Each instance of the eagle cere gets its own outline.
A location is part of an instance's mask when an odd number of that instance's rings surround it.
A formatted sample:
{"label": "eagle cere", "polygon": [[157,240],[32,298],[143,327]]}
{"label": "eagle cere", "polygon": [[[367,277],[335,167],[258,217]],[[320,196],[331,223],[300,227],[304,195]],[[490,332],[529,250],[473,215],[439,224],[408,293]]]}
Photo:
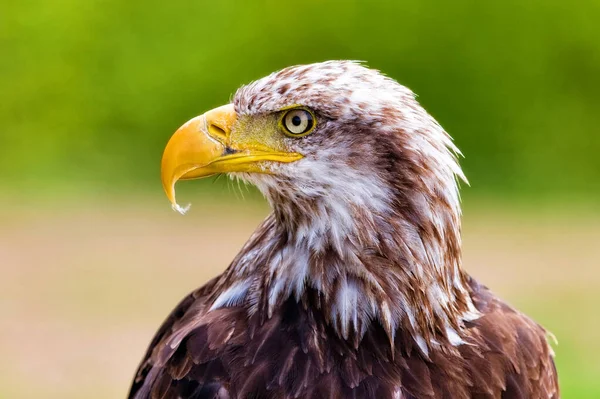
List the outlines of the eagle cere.
{"label": "eagle cere", "polygon": [[167,143],[161,166],[162,185],[175,208],[175,182],[223,173],[256,185],[273,209],[225,271],[184,299],[161,326],[140,365],[130,391],[130,398],[549,398],[559,398],[556,370],[545,330],[523,314],[511,308],[467,274],[461,266],[460,207],[458,180],[466,180],[457,161],[458,150],[447,133],[417,102],[412,91],[378,72],[351,61],[333,61],[287,68],[238,89],[231,103],[210,111],[184,124]]}

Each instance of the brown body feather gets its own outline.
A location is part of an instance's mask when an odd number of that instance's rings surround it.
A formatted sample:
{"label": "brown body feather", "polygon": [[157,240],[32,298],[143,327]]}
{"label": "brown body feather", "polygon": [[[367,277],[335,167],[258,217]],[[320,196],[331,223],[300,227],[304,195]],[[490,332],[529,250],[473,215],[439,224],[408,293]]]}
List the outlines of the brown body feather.
{"label": "brown body feather", "polygon": [[559,398],[556,373],[544,330],[535,323],[496,298],[486,288],[471,280],[469,284],[471,295],[482,316],[467,326],[471,339],[457,348],[433,350],[427,358],[419,350],[410,335],[401,330],[397,332],[393,354],[384,328],[375,322],[370,326],[358,347],[338,337],[319,308],[320,299],[317,291],[309,291],[298,303],[293,297],[284,301],[271,318],[267,318],[265,308],[249,317],[245,307],[229,307],[208,312],[207,300],[217,284],[213,281],[183,300],[165,322],[155,337],[134,381],[130,394],[133,398],[331,398]]}

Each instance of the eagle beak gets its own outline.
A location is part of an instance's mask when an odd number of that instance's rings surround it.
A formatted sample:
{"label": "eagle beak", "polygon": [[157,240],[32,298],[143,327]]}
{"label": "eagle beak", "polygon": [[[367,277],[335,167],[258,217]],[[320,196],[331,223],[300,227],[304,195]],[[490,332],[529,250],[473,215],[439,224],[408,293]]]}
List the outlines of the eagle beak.
{"label": "eagle beak", "polygon": [[269,173],[264,166],[264,161],[280,162],[287,163],[302,159],[302,154],[282,152],[270,148],[260,141],[260,137],[256,137],[237,132],[234,146],[231,139],[236,127],[237,115],[232,104],[228,104],[209,111],[188,121],[177,130],[170,139],[165,148],[161,164],[161,178],[164,190],[174,209],[184,213],[183,209],[177,205],[175,197],[175,183],[179,180],[185,180],[201,178],[220,173],[239,172]]}

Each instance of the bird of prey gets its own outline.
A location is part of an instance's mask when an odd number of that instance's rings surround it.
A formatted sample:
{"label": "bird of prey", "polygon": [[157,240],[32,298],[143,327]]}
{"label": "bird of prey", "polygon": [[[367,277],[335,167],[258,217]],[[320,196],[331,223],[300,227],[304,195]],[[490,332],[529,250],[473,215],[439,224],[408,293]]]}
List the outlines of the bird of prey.
{"label": "bird of prey", "polygon": [[375,70],[351,61],[333,61],[285,68],[237,90],[232,102],[188,121],[170,138],[163,155],[161,173],[164,189],[176,209],[174,182],[224,173],[257,186],[273,209],[224,272],[183,299],[161,326],[140,365],[130,391],[130,398],[367,398],[414,399],[469,398],[559,398],[557,374],[545,330],[522,313],[510,307],[465,272],[461,265],[461,214],[458,181],[465,179],[457,161],[458,150],[447,133],[419,104],[410,90]]}

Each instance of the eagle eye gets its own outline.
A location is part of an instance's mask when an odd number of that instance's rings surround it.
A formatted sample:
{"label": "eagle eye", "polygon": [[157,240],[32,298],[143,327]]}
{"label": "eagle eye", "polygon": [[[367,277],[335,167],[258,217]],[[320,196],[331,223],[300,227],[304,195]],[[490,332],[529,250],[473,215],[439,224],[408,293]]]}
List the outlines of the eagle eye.
{"label": "eagle eye", "polygon": [[291,137],[301,137],[310,134],[314,129],[316,125],[314,114],[310,111],[304,108],[296,108],[286,111],[283,115],[280,122],[281,125],[285,134]]}

